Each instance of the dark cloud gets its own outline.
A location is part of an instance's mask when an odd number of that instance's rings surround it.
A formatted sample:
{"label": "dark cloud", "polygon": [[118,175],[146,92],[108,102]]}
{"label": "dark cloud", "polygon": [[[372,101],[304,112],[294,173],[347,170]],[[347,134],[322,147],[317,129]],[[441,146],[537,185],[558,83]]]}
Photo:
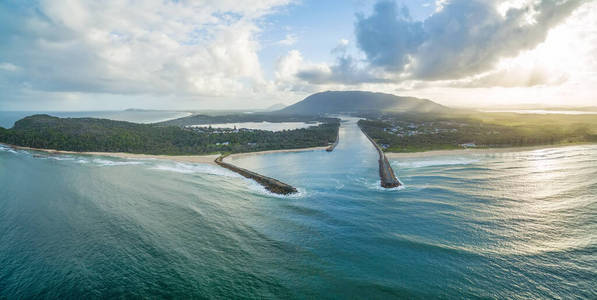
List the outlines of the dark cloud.
{"label": "dark cloud", "polygon": [[359,68],[353,57],[346,55],[337,58],[336,63],[329,68],[324,70],[317,68],[308,69],[299,71],[296,75],[298,78],[310,83],[314,84],[341,83],[355,85],[353,84],[368,83],[379,83],[388,82],[387,80],[374,75],[368,70],[363,68]]}
{"label": "dark cloud", "polygon": [[359,48],[365,52],[370,63],[374,66],[381,66],[387,69],[401,71],[409,61],[409,55],[415,52],[420,45],[426,40],[426,33],[423,31],[423,22],[413,22],[406,7],[399,9],[395,3],[391,1],[380,1],[375,5],[373,13],[370,17],[366,18],[361,15],[356,18],[358,18],[355,29],[355,33],[358,43]]}
{"label": "dark cloud", "polygon": [[442,10],[434,14],[422,22],[413,21],[405,8],[399,9],[394,1],[381,1],[376,4],[373,13],[367,17],[359,16],[355,26],[358,47],[366,54],[369,64],[373,67],[379,67],[391,72],[404,70],[410,74],[412,78],[429,80],[448,79],[456,79],[480,73],[491,69],[500,58],[516,56],[520,51],[534,48],[546,38],[548,31],[567,17],[584,2],[580,0],[548,0],[536,1],[526,7],[509,9],[504,16],[498,12],[497,1],[481,0],[452,0],[443,5]]}

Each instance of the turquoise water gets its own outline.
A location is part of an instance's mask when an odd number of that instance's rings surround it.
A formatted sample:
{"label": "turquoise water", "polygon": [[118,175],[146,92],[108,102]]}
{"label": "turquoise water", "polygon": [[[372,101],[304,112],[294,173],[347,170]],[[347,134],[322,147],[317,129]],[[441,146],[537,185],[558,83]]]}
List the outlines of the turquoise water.
{"label": "turquoise water", "polygon": [[233,160],[235,164],[269,175],[300,188],[300,195],[285,197],[271,195],[251,181],[215,166],[154,160],[131,160],[86,156],[57,156],[0,148],[0,298],[166,297],[231,298],[510,298],[597,298],[597,146],[579,146],[490,154],[468,154],[391,160],[404,188],[385,190],[379,188],[376,152],[352,121],[342,125],[339,144],[334,152],[317,151],[250,156]]}

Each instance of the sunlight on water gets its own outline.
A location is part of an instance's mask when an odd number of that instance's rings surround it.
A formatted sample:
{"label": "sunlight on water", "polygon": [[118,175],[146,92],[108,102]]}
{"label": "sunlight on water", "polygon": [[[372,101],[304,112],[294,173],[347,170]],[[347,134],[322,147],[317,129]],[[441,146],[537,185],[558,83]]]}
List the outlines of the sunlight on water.
{"label": "sunlight on water", "polygon": [[275,196],[253,181],[216,166],[156,160],[129,160],[104,157],[44,154],[0,147],[0,296],[65,298],[74,296],[119,295],[123,293],[135,297],[182,297],[235,298],[250,295],[266,298],[298,298],[334,295],[340,298],[562,298],[591,298],[596,294],[597,208],[597,146],[579,146],[499,153],[462,154],[391,160],[403,187],[389,190],[378,187],[377,153],[352,120],[342,124],[339,147],[333,152],[315,151],[246,156],[231,162],[297,186],[301,193],[291,196]]}

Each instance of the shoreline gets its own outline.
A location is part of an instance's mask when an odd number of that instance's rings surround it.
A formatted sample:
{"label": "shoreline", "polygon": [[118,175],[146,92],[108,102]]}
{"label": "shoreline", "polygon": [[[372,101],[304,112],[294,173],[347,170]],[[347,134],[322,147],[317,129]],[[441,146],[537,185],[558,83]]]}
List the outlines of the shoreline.
{"label": "shoreline", "polygon": [[225,159],[231,159],[233,160],[256,155],[270,154],[277,153],[284,153],[299,152],[314,151],[321,150],[325,150],[329,147],[324,146],[321,146],[317,147],[301,148],[289,149],[269,150],[253,152],[233,153],[225,157]]}
{"label": "shoreline", "polygon": [[[215,165],[219,165],[215,161],[221,154],[189,155],[163,155],[141,154],[118,152],[82,152],[63,150],[36,148],[0,143],[0,145],[20,150],[35,151],[42,152],[54,155],[78,155],[99,156],[103,156],[127,159],[152,159],[167,160],[179,162],[200,163]],[[231,154],[226,157],[234,157],[235,159],[253,155],[258,155],[275,153],[296,152],[320,150],[324,150],[327,148],[322,146],[320,147],[301,148],[291,149],[270,150],[255,152],[248,152]]]}
{"label": "shoreline", "polygon": [[384,152],[388,158],[417,158],[435,156],[469,154],[483,154],[502,153],[517,152],[537,150],[566,147],[590,145],[597,145],[593,143],[580,143],[578,144],[543,145],[531,146],[515,147],[493,148],[472,148],[462,149],[440,150],[435,150],[415,152],[406,152],[402,153],[398,152]]}
{"label": "shoreline", "polygon": [[[141,154],[118,152],[82,152],[63,150],[36,148],[0,143],[0,145],[19,150],[37,151],[55,155],[78,155],[103,156],[127,159],[154,159],[175,161],[179,162],[202,163],[216,165],[215,160],[222,154],[188,155],[163,155]],[[450,155],[473,154],[482,154],[503,153],[525,151],[576,146],[597,145],[594,143],[581,143],[577,144],[545,145],[518,147],[490,148],[476,148],[444,150],[435,150],[416,152],[407,152],[403,153],[397,152],[384,152],[388,159],[407,158],[420,158],[434,156]],[[234,153],[226,156],[226,159],[234,160],[256,155],[260,155],[278,153],[286,153],[325,150],[329,147],[322,146],[317,147],[301,148],[288,149],[270,150],[252,152]]]}
{"label": "shoreline", "polygon": [[2,145],[15,149],[22,150],[44,152],[53,155],[72,155],[95,156],[102,156],[126,159],[150,159],[169,160],[179,162],[203,163],[216,165],[214,161],[220,154],[198,155],[163,155],[141,154],[118,152],[82,152],[63,150],[36,148],[0,143]]}

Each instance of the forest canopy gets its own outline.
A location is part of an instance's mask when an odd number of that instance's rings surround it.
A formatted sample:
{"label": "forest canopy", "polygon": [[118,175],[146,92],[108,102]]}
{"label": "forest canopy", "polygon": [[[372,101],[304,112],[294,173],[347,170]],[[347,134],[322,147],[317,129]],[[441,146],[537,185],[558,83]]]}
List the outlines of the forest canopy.
{"label": "forest canopy", "polygon": [[103,119],[89,118],[59,118],[47,115],[34,115],[18,120],[11,129],[0,128],[0,142],[20,146],[49,149],[88,152],[119,152],[153,154],[185,155],[233,152],[249,152],[267,150],[301,148],[320,146],[326,146],[335,141],[340,121],[332,118],[330,122],[307,128],[274,132],[261,130],[251,130],[207,132],[200,132],[181,127],[150,124],[141,124]]}

